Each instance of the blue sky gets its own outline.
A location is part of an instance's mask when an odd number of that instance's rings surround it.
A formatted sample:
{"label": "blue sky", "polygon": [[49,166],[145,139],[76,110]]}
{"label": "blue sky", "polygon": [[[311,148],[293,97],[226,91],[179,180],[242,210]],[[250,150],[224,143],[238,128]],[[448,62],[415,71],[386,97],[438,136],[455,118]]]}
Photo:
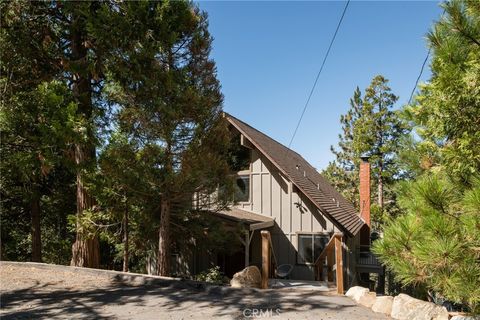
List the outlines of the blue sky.
{"label": "blue sky", "polygon": [[[217,63],[218,75],[225,98],[224,105],[225,110],[284,144],[288,145],[345,4],[341,1],[295,2],[262,2],[200,1],[198,6],[209,13],[210,31],[214,38],[212,56]],[[330,145],[336,145],[340,131],[339,117],[349,108],[349,100],[358,85],[363,92],[375,75],[381,74],[390,79],[390,85],[394,93],[400,96],[397,108],[406,103],[428,50],[425,39],[426,33],[441,14],[442,10],[435,1],[351,1],[338,34],[300,127],[291,148],[300,153],[318,170],[325,168],[334,157],[330,150]],[[428,65],[421,79],[426,81],[430,75]]]}

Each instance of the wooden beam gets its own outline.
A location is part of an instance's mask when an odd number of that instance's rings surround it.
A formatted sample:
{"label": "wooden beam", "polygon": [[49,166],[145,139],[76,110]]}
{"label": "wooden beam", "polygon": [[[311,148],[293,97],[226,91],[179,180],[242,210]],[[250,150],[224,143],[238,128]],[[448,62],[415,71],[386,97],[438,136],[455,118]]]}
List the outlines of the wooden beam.
{"label": "wooden beam", "polygon": [[240,136],[240,144],[244,147],[245,147],[249,149],[254,149],[254,147],[248,139],[242,134]]}
{"label": "wooden beam", "polygon": [[337,293],[339,294],[343,294],[344,292],[343,269],[343,253],[342,242],[341,237],[335,237],[335,246],[336,268],[336,275]]}
{"label": "wooden beam", "polygon": [[252,231],[264,228],[268,228],[274,226],[275,222],[274,223],[274,219],[271,220],[262,222],[255,223],[250,225],[249,229]]}
{"label": "wooden beam", "polygon": [[261,230],[262,246],[262,275],[261,288],[263,289],[267,289],[268,287],[268,279],[270,272],[269,273],[270,263],[270,232],[265,230]]}

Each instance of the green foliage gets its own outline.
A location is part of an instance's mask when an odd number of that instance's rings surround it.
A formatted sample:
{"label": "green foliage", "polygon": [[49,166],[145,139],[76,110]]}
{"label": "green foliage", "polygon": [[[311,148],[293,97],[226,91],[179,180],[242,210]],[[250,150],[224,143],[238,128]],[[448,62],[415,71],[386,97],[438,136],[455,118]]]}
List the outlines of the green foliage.
{"label": "green foliage", "polygon": [[480,169],[480,125],[479,121],[480,103],[480,8],[476,1],[453,0],[444,3],[445,14],[434,26],[428,37],[433,53],[431,65],[432,76],[429,82],[421,86],[413,104],[404,108],[402,115],[416,131],[417,135],[404,141],[400,160],[401,168],[412,181],[400,183],[397,187],[399,207],[406,213],[389,222],[385,229],[384,238],[376,242],[375,250],[384,262],[395,274],[398,281],[405,285],[413,284],[426,287],[432,295],[467,305],[473,313],[479,313],[480,291],[480,267],[478,262],[480,258],[480,187],[478,176]]}
{"label": "green foliage", "polygon": [[219,285],[223,284],[225,281],[225,277],[220,271],[220,266],[216,266],[209,269],[198,274],[195,278],[196,279],[194,280],[207,282]]}
{"label": "green foliage", "polygon": [[421,86],[414,105],[406,107],[405,113],[421,139],[414,148],[423,163],[426,170],[435,166],[440,166],[459,182],[468,183],[470,175],[480,173],[480,124],[478,120],[480,111],[480,26],[478,22],[480,18],[480,9],[476,1],[453,0],[444,3],[445,15],[434,27],[427,37],[433,50],[433,56],[431,64],[432,77],[428,83]]}
{"label": "green foliage", "polygon": [[[221,115],[222,97],[214,63],[209,57],[212,39],[209,34],[206,14],[190,3],[177,1],[171,2],[125,3],[125,19],[133,24],[141,18],[138,28],[126,31],[128,37],[136,40],[137,45],[124,47],[112,62],[106,89],[109,100],[120,106],[117,115],[119,133],[135,152],[135,163],[129,166],[134,172],[123,177],[115,177],[117,188],[123,185],[124,193],[139,189],[124,179],[138,177],[142,180],[143,201],[148,200],[152,205],[144,210],[152,216],[160,216],[163,208],[169,208],[165,220],[156,221],[162,231],[158,236],[169,240],[170,218],[181,230],[189,220],[189,216],[202,209],[217,210],[226,206],[230,199],[209,196],[232,179],[227,178],[229,170],[224,150],[228,147],[229,134]],[[120,160],[104,162],[118,171],[118,166],[124,167]],[[115,157],[132,159],[132,154],[123,154],[118,149]],[[159,260],[166,261],[167,247],[159,253]],[[192,207],[193,196],[203,198]],[[140,196],[133,191],[132,197]],[[158,243],[153,236],[150,241]]]}
{"label": "green foliage", "polygon": [[2,158],[0,183],[2,198],[1,204],[2,208],[2,258],[14,260],[30,260],[29,256],[32,255],[31,218],[30,211],[31,203],[37,200],[44,213],[40,217],[40,224],[45,226],[40,230],[43,241],[43,260],[47,262],[63,263],[68,259],[71,236],[66,228],[66,215],[74,209],[74,199],[65,192],[73,192],[71,185],[73,178],[69,171],[71,164],[65,157],[65,153],[72,139],[77,124],[75,120],[76,105],[72,101],[67,88],[63,83],[54,80],[50,82],[42,82],[30,90],[6,90],[2,98],[2,107],[0,111],[1,148]]}
{"label": "green foliage", "polygon": [[[131,260],[132,267],[137,271],[151,245],[158,242],[159,208],[161,197],[170,196],[172,204],[172,232],[182,232],[189,240],[194,233],[183,232],[194,221],[205,220],[197,215],[201,208],[192,208],[193,193],[210,194],[220,186],[230,183],[225,149],[228,144],[228,131],[221,119],[222,97],[214,63],[209,57],[212,40],[208,32],[207,16],[192,3],[184,1],[128,2],[66,2],[60,3],[9,1],[0,3],[1,23],[0,37],[2,108],[0,113],[2,162],[1,186],[2,258],[27,260],[32,242],[30,234],[30,208],[32,201],[40,204],[40,224],[45,262],[67,263],[74,232],[82,236],[98,236],[102,241],[104,267],[112,267],[110,259],[119,259],[119,250],[123,250],[124,216],[128,211]],[[76,193],[80,199],[94,197],[95,201],[76,216]],[[186,239],[174,239],[172,246],[191,246]],[[230,201],[224,197],[208,205],[223,207]],[[81,151],[83,159],[74,159]],[[75,188],[76,183],[85,188]]]}
{"label": "green foliage", "polygon": [[[397,162],[398,154],[402,141],[406,139],[408,131],[405,124],[400,118],[398,112],[391,110],[398,98],[393,94],[388,86],[388,80],[381,76],[375,76],[363,97],[358,87],[350,100],[350,108],[346,114],[341,116],[342,133],[339,137],[338,150],[332,146],[332,152],[336,155],[336,160],[330,164],[323,173],[344,196],[359,209],[359,172],[360,156],[366,153],[370,155],[370,161],[372,168],[372,190],[377,190],[377,197],[380,201],[379,192],[382,199],[378,204],[377,214],[373,215],[373,222],[379,227],[386,212],[396,214],[395,199],[392,189],[394,182],[401,178],[402,173]],[[377,188],[380,182],[384,188]]]}
{"label": "green foliage", "polygon": [[423,285],[433,292],[451,301],[468,305],[472,312],[479,312],[480,294],[480,266],[478,262],[480,258],[480,184],[478,179],[474,181],[471,189],[462,190],[443,174],[428,174],[414,181],[402,183],[399,188],[399,203],[406,213],[388,223],[384,229],[384,237],[374,243],[374,251],[390,270],[394,272],[396,279],[405,285]]}

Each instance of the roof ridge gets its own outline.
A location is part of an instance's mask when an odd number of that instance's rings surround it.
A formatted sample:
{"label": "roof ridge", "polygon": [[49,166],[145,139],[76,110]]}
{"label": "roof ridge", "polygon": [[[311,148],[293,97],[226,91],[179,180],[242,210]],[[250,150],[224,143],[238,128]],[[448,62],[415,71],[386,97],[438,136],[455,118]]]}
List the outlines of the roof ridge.
{"label": "roof ridge", "polygon": [[[231,115],[224,113],[224,115],[232,125],[249,139],[256,148],[283,174],[316,206],[335,224],[353,235],[355,235],[365,223],[360,218],[357,211],[351,203],[343,197],[341,193],[335,189],[327,179],[319,172],[301,155],[287,147],[255,128]],[[303,172],[299,169],[303,166]]]}
{"label": "roof ridge", "polygon": [[281,146],[291,152],[292,152],[303,159],[303,158],[299,153],[283,144],[280,142],[269,136],[265,133],[259,130],[245,122],[230,114],[226,112],[224,112],[225,116],[228,117],[232,118],[254,130]]}

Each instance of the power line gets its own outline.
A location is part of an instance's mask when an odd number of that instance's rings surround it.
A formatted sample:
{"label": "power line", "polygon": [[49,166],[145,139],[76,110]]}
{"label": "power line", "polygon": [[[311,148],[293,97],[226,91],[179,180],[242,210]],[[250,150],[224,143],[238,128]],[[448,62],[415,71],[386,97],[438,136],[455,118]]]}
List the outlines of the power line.
{"label": "power line", "polygon": [[414,86],[411,92],[410,97],[408,101],[409,106],[410,105],[412,98],[417,87],[417,86],[422,74],[427,61],[430,55],[431,49],[431,47],[430,47],[427,53],[427,55],[425,59],[422,64],[420,72],[417,78]]}
{"label": "power line", "polygon": [[[424,70],[424,68],[430,56],[431,50],[432,48],[430,44],[427,54],[427,55],[421,67],[420,72],[417,78],[414,86],[412,90],[408,101],[408,105],[410,105],[412,99],[416,89]],[[445,14],[446,10],[446,8],[445,7],[440,17],[441,20]]]}
{"label": "power line", "polygon": [[314,91],[322,71],[336,37],[348,7],[350,2],[350,0],[348,0],[344,8],[340,19],[338,23],[335,31],[324,58],[311,90],[308,96],[307,100],[305,104],[299,120],[293,134],[288,146],[289,149],[295,137],[302,120],[307,108]]}

